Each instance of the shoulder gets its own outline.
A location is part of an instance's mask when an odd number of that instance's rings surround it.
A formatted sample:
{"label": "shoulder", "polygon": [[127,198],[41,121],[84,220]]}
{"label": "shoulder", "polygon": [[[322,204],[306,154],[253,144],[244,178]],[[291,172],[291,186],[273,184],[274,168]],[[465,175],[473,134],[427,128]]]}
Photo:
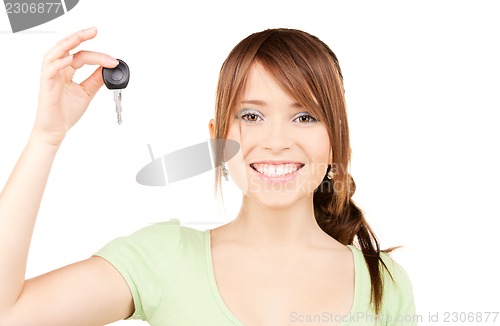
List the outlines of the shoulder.
{"label": "shoulder", "polygon": [[[380,252],[380,262],[379,266],[384,288],[386,288],[392,292],[397,291],[405,293],[412,292],[412,284],[406,270],[395,260],[388,254],[384,252]],[[362,251],[357,247],[353,245],[349,245],[352,250],[357,267],[361,269],[357,272],[363,273],[363,276],[369,277],[369,271]]]}
{"label": "shoulder", "polygon": [[204,232],[192,228],[181,225],[178,219],[173,218],[167,221],[155,223],[144,227],[134,232],[129,235],[117,238],[113,241],[122,242],[126,242],[152,246],[167,244],[170,246],[174,246],[184,240],[188,240],[193,237],[198,237]]}
{"label": "shoulder", "polygon": [[96,255],[108,258],[118,256],[123,259],[144,263],[151,263],[158,259],[163,260],[167,257],[172,260],[178,257],[183,247],[192,243],[203,243],[203,231],[198,230],[180,225],[179,219],[171,219],[164,222],[159,222],[142,228],[126,236],[119,237],[111,241],[102,248]]}
{"label": "shoulder", "polygon": [[[379,267],[382,280],[383,290],[381,310],[378,317],[386,324],[391,325],[395,324],[400,325],[415,325],[414,319],[416,318],[412,283],[408,274],[402,265],[401,265],[387,253],[381,252]],[[356,266],[358,267],[356,280],[360,282],[360,294],[363,294],[363,299],[359,299],[369,306],[370,290],[370,275],[366,261],[361,250],[354,246],[350,246],[355,256]]]}
{"label": "shoulder", "polygon": [[203,239],[204,232],[180,225],[179,219],[173,219],[153,224],[142,228],[129,235],[117,238],[108,243],[93,255],[104,258],[118,270],[127,283],[134,299],[135,312],[131,319],[138,319],[149,320],[154,316],[163,298],[170,293],[174,293],[173,289],[180,275],[184,275],[186,270],[190,270],[193,265],[193,252],[199,255],[203,252]]}
{"label": "shoulder", "polygon": [[413,325],[414,319],[416,316],[415,311],[415,307],[412,283],[408,274],[404,268],[399,263],[386,253],[380,253],[381,261],[381,272],[383,283],[383,297],[382,304],[383,318],[390,320],[395,320],[399,321],[401,325]]}
{"label": "shoulder", "polygon": [[[401,265],[388,254],[386,253],[380,253],[381,263],[381,272],[383,276],[384,283],[389,282],[387,281],[392,280],[393,286],[394,288],[404,292],[405,291],[410,291],[412,288],[412,284],[410,278],[408,274],[402,265]],[[383,285],[389,285],[388,283]]]}
{"label": "shoulder", "polygon": [[144,227],[134,232],[127,236],[118,238],[117,240],[128,241],[140,243],[148,243],[154,245],[161,243],[169,242],[170,245],[180,241],[182,227],[178,219],[170,219],[170,220],[162,222],[155,223]]}
{"label": "shoulder", "polygon": [[173,218],[167,221],[158,222],[144,227],[130,234],[128,237],[134,238],[151,237],[155,238],[157,237],[161,237],[166,234],[173,235],[178,235],[181,227],[180,222],[178,219]]}

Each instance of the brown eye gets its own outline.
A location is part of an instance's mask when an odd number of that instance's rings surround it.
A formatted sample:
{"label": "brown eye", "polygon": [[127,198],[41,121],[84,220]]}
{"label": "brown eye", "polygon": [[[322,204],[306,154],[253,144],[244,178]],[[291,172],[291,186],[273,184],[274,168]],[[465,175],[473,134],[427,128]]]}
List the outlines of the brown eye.
{"label": "brown eye", "polygon": [[248,112],[241,115],[242,120],[249,123],[256,123],[264,119],[257,113],[252,112]]}
{"label": "brown eye", "polygon": [[255,114],[248,114],[247,116],[246,114],[246,118],[249,122],[250,121],[254,122],[258,120],[258,116]]}
{"label": "brown eye", "polygon": [[299,123],[311,123],[319,121],[314,117],[308,113],[302,113],[292,121],[295,121]]}

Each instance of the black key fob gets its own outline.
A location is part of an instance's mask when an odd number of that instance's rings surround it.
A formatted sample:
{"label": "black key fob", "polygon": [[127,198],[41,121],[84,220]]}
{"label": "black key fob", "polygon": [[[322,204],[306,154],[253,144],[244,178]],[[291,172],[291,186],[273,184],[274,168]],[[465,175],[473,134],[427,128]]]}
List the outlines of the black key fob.
{"label": "black key fob", "polygon": [[105,84],[107,88],[111,90],[118,89],[123,89],[127,87],[129,81],[130,75],[130,71],[128,66],[122,59],[117,59],[120,63],[114,68],[103,68],[102,72],[102,76]]}

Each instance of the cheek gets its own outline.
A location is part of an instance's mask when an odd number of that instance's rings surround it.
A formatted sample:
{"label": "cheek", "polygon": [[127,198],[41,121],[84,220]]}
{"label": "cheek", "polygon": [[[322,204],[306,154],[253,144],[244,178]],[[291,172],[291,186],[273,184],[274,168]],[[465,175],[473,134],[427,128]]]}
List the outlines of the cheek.
{"label": "cheek", "polygon": [[310,134],[308,138],[309,138],[307,149],[314,161],[318,163],[329,163],[330,159],[331,151],[331,147],[328,135],[327,128],[323,127]]}
{"label": "cheek", "polygon": [[231,123],[229,127],[228,132],[226,138],[229,139],[237,141],[238,143],[242,143],[240,142],[241,138],[240,134],[239,125],[236,123]]}
{"label": "cheek", "polygon": [[[226,138],[237,141],[240,145],[240,150],[242,153],[243,157],[246,157],[247,153],[258,143],[258,139],[257,135],[253,134],[252,128],[246,128],[243,132],[239,123],[240,122],[234,122],[230,124]],[[244,134],[242,138],[242,133]]]}
{"label": "cheek", "polygon": [[229,127],[226,139],[227,138],[236,141],[240,144],[240,148],[237,154],[229,160],[227,161],[227,165],[231,179],[241,190],[245,195],[248,190],[248,179],[246,173],[246,165],[244,159],[246,155],[245,146],[241,142],[241,135],[239,125],[238,123],[232,123]]}
{"label": "cheek", "polygon": [[[306,173],[312,178],[321,182],[327,171],[330,162],[331,150],[329,138],[326,128],[322,128],[308,133],[307,141],[302,141],[302,147],[307,154],[309,160],[308,169],[303,171]],[[305,134],[303,139],[306,139]]]}

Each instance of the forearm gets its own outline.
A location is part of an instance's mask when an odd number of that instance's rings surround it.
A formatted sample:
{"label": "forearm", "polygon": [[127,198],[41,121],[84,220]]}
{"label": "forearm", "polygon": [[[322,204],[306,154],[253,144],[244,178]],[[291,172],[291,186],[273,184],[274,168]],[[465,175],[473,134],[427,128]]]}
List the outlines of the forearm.
{"label": "forearm", "polygon": [[36,219],[51,167],[59,146],[49,144],[42,138],[33,133],[13,170],[0,195],[0,258],[0,305],[0,313],[13,306],[17,300],[24,286],[26,266],[29,248]]}

